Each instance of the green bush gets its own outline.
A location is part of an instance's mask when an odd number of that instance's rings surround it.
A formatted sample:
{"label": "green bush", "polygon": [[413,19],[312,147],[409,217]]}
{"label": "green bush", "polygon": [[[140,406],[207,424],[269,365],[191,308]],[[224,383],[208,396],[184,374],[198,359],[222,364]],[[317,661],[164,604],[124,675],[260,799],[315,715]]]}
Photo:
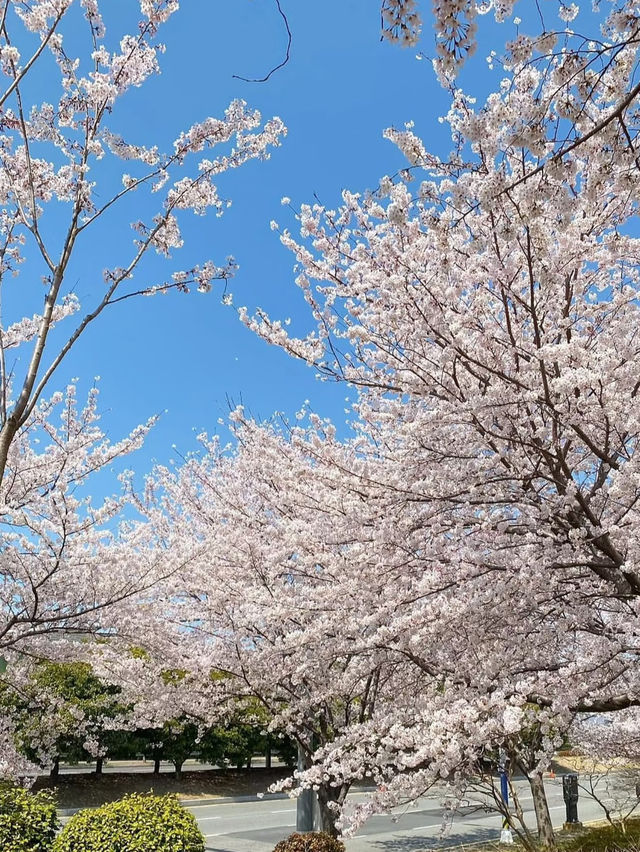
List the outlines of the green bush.
{"label": "green bush", "polygon": [[345,852],[345,845],[339,840],[324,832],[310,832],[308,833],[294,833],[277,844],[273,852]]}
{"label": "green bush", "polygon": [[50,791],[42,791],[34,795],[21,787],[8,786],[0,788],[0,851],[5,852],[50,852],[58,826],[55,801]]}
{"label": "green bush", "polygon": [[562,845],[563,852],[621,852],[631,850],[640,850],[640,819],[629,819],[622,823],[609,824],[593,828],[572,838]]}
{"label": "green bush", "polygon": [[131,794],[118,801],[107,804],[95,809],[86,809],[73,816],[53,844],[53,852],[204,852],[204,838],[193,815],[181,807],[175,795],[155,796],[151,794]]}

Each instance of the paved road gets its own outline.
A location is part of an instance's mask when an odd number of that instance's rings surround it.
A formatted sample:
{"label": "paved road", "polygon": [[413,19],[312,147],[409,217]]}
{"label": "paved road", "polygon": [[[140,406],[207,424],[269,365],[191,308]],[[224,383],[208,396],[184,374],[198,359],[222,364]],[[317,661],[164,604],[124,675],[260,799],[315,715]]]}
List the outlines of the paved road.
{"label": "paved road", "polygon": [[[499,839],[501,823],[500,815],[483,813],[479,808],[465,807],[443,838],[441,834],[443,813],[438,798],[423,798],[412,807],[399,809],[394,816],[382,815],[372,817],[359,831],[355,837],[346,841],[347,852],[414,852],[479,841],[495,841]],[[190,806],[206,838],[206,852],[271,852],[276,843],[295,830],[295,803],[289,800],[263,800],[252,802],[222,803]],[[564,823],[565,813],[560,778],[546,782],[547,794],[553,823],[559,827]],[[582,797],[579,804],[579,816],[584,821],[602,818],[602,812],[596,804]],[[523,785],[522,806],[534,825],[531,796]],[[355,802],[362,801],[366,794],[357,793],[349,798]]]}

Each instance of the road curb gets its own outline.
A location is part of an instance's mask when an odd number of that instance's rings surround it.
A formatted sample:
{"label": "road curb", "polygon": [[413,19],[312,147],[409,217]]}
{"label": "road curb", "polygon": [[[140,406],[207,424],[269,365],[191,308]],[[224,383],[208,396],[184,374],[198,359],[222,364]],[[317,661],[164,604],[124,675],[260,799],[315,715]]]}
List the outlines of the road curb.
{"label": "road curb", "polygon": [[257,794],[237,796],[225,796],[196,799],[179,799],[180,803],[185,807],[191,807],[201,805],[207,805],[231,803],[235,803],[269,801],[281,800],[291,798],[285,793],[266,793],[262,795]]}
{"label": "road curb", "polygon": [[94,808],[99,806],[88,806],[84,808],[57,808],[56,811],[58,817],[63,817],[72,816],[82,810],[94,809]]}

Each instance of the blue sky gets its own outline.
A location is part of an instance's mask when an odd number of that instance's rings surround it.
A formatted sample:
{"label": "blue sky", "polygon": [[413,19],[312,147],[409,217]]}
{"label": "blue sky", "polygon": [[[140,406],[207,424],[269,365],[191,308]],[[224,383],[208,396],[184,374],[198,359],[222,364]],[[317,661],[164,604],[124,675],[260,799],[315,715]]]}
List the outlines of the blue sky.
{"label": "blue sky", "polygon": [[[316,3],[282,0],[293,35],[290,62],[266,83],[245,83],[232,75],[261,76],[283,59],[287,36],[273,0],[187,1],[162,32],[168,50],[162,58],[162,74],[120,101],[109,124],[131,141],[168,148],[181,130],[209,115],[220,115],[231,99],[241,97],[267,117],[278,114],[289,128],[288,136],[269,162],[252,162],[220,180],[221,193],[234,202],[223,218],[182,216],[185,245],[165,272],[209,258],[221,262],[231,253],[241,268],[229,285],[236,305],[266,308],[274,317],[303,319],[305,307],[293,281],[293,259],[270,228],[270,219],[295,228],[292,214],[279,203],[287,195],[296,206],[318,196],[322,202],[335,207],[343,187],[359,191],[376,186],[379,178],[405,165],[398,151],[381,136],[386,127],[412,121],[430,149],[444,155],[450,147],[446,128],[436,120],[447,110],[447,97],[437,83],[429,63],[416,61],[416,49],[403,49],[380,41],[377,0],[326,0]],[[217,419],[228,414],[227,398],[243,403],[256,417],[268,418],[276,409],[291,417],[307,398],[316,411],[339,422],[344,420],[345,387],[316,381],[313,370],[258,340],[239,323],[234,309],[222,306],[220,288],[208,295],[176,294],[129,301],[104,315],[78,344],[51,387],[61,387],[71,376],[79,376],[81,393],[99,374],[104,423],[114,440],[151,415],[164,412],[143,449],[131,463],[137,470],[149,469],[152,460],[169,461],[175,444],[182,453],[194,449],[197,431],[218,431]],[[123,262],[132,243],[128,223],[137,215],[134,208],[110,219],[80,244],[69,278],[82,304],[90,305],[105,265]],[[120,20],[131,14],[132,0],[109,0],[107,22],[116,36]],[[135,283],[146,287],[164,266],[160,258]],[[34,96],[47,99],[48,78],[34,77]],[[474,82],[487,77],[485,60],[479,55],[473,65]],[[24,273],[15,297],[26,304]],[[421,49],[428,50],[432,40],[428,32]]]}

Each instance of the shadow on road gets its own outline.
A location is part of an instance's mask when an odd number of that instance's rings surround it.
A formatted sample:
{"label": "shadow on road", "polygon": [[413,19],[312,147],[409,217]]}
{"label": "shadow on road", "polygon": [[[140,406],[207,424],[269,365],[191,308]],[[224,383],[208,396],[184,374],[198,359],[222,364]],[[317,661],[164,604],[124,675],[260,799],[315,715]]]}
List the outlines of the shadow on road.
{"label": "shadow on road", "polygon": [[[347,852],[353,847],[361,848],[363,840],[371,852],[424,852],[428,850],[463,849],[467,846],[478,843],[495,843],[498,839],[496,829],[486,829],[478,827],[479,829],[462,833],[454,831],[448,833],[443,837],[431,837],[417,833],[413,836],[404,836],[392,837],[387,840],[374,839],[369,836],[356,837],[353,841],[346,840]],[[283,832],[282,828],[266,829],[236,833],[208,839],[205,852],[237,852],[238,847],[234,842],[234,838],[241,841],[242,847],[247,848],[247,841],[254,849],[260,848],[257,844],[268,844],[271,848],[288,833],[295,829],[291,828],[288,832]]]}
{"label": "shadow on road", "polygon": [[295,825],[284,827],[280,826],[271,828],[267,827],[259,829],[234,832],[207,839],[206,852],[237,852],[239,846],[234,844],[234,840],[239,842],[240,848],[246,848],[248,843],[252,849],[259,849],[263,847],[259,844],[263,844],[268,848],[273,849],[277,843],[295,831]]}
{"label": "shadow on road", "polygon": [[429,850],[446,849],[454,847],[464,848],[466,846],[482,842],[489,843],[495,843],[498,839],[496,829],[487,829],[480,828],[476,830],[459,833],[454,830],[443,836],[429,837],[417,833],[413,836],[394,837],[387,840],[375,840],[369,839],[369,847],[376,852],[417,852],[417,850]]}

